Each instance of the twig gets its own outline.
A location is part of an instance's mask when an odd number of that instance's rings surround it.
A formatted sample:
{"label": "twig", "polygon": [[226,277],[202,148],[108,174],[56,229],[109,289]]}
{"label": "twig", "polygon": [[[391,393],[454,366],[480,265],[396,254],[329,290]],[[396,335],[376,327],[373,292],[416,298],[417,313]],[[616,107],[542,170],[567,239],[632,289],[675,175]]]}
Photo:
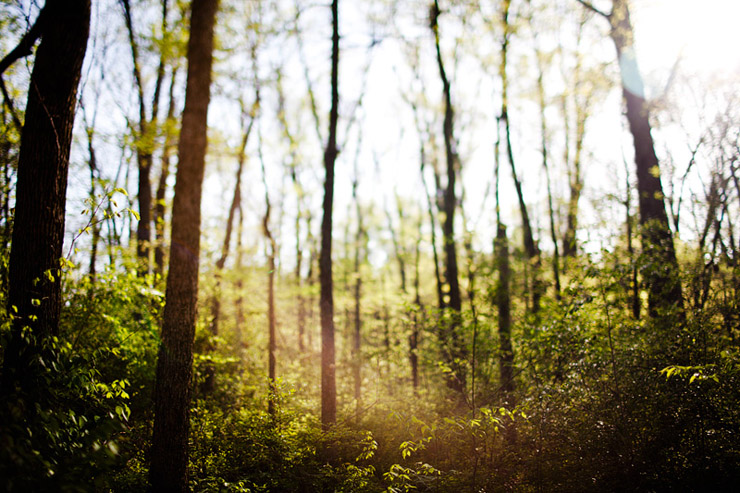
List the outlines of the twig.
{"label": "twig", "polygon": [[579,3],[588,9],[597,14],[607,19],[610,19],[611,15],[612,14],[607,14],[604,12],[598,9],[594,6],[588,1],[584,0],[577,0],[578,2]]}
{"label": "twig", "polygon": [[0,61],[0,75],[4,73],[14,62],[31,54],[33,46],[41,36],[45,26],[47,18],[49,17],[46,5],[41,11],[34,24],[31,28],[21,39],[14,49]]}

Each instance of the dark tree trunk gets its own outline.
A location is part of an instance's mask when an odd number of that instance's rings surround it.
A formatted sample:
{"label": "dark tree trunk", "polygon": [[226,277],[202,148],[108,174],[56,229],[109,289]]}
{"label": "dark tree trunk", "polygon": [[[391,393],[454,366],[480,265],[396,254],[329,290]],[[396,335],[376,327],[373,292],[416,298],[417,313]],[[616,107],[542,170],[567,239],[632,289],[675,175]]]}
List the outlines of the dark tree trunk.
{"label": "dark tree trunk", "polygon": [[452,371],[447,383],[450,388],[460,392],[464,391],[466,378],[465,369],[459,362],[464,361],[466,352],[458,332],[461,325],[461,306],[462,302],[458,276],[458,270],[454,232],[454,219],[457,206],[456,191],[457,168],[459,159],[455,148],[454,127],[454,110],[451,97],[451,86],[446,73],[441,53],[438,20],[440,13],[438,1],[434,1],[431,12],[430,26],[433,32],[438,67],[443,86],[443,94],[445,102],[445,110],[443,128],[445,147],[447,181],[443,197],[443,210],[445,217],[442,227],[445,257],[445,283],[448,290],[446,305],[448,318],[443,323],[442,344],[446,347],[445,354],[446,361]]}
{"label": "dark tree trunk", "polygon": [[626,176],[625,180],[626,186],[625,206],[626,212],[626,223],[627,246],[631,269],[631,283],[629,296],[632,316],[636,320],[640,320],[641,304],[639,292],[638,269],[637,258],[636,260],[633,244],[633,221],[631,209],[631,197],[632,193],[627,163],[625,161]]}
{"label": "dark tree trunk", "polygon": [[156,193],[156,202],[154,208],[153,220],[155,225],[155,232],[156,238],[154,255],[155,273],[162,277],[164,272],[165,256],[165,246],[164,242],[166,205],[165,200],[170,164],[170,154],[173,143],[173,132],[171,127],[175,125],[175,108],[176,104],[174,96],[174,90],[176,79],[177,69],[173,68],[171,76],[169,95],[169,102],[165,127],[165,138],[162,150],[161,163],[161,170]]}
{"label": "dark tree trunk", "polygon": [[238,216],[237,227],[235,271],[241,275],[239,275],[235,284],[237,294],[235,304],[236,311],[235,324],[235,339],[237,347],[240,351],[244,345],[242,331],[244,326],[245,318],[243,302],[243,277],[241,273],[243,265],[243,249],[242,245],[243,227],[243,207],[240,199],[237,209]]}
{"label": "dark tree trunk", "polygon": [[[569,125],[567,115],[567,98],[563,96],[563,113],[566,123],[565,161],[568,171],[568,177],[570,193],[567,206],[566,223],[566,230],[563,237],[563,256],[569,258],[575,257],[577,253],[577,242],[576,235],[578,227],[578,214],[580,197],[583,185],[582,180],[581,164],[583,151],[583,145],[585,136],[586,122],[589,116],[592,92],[582,90],[583,78],[581,67],[581,55],[580,50],[582,35],[586,17],[583,17],[579,23],[577,35],[577,45],[576,64],[573,71],[575,92],[574,96],[576,108],[575,123],[575,146],[572,164],[570,159]],[[578,99],[578,93],[586,92],[582,99]]]}
{"label": "dark tree trunk", "polygon": [[[157,125],[157,116],[162,84],[164,79],[165,65],[164,53],[160,58],[151,108],[152,108],[151,120],[147,119],[146,103],[144,97],[144,87],[139,63],[140,59],[133,25],[129,0],[121,0],[132,54],[133,73],[139,101],[139,132],[136,145],[138,168],[138,186],[139,218],[137,229],[137,254],[141,263],[139,272],[144,274],[149,272],[149,253],[151,249],[152,199],[151,181],[150,177],[153,160],[154,142],[154,135]],[[163,0],[162,5],[162,27],[165,34],[167,27],[167,1]]]}
{"label": "dark tree trunk", "polygon": [[355,281],[354,290],[354,326],[352,346],[353,371],[354,383],[354,394],[357,412],[361,409],[361,389],[362,385],[361,374],[362,365],[361,354],[361,330],[362,326],[361,309],[362,283],[362,277],[360,272],[362,255],[361,254],[363,238],[365,234],[362,219],[362,215],[358,197],[357,196],[357,173],[353,185],[353,197],[355,201],[357,220],[357,229],[355,241],[354,272]]}
{"label": "dark tree trunk", "polygon": [[18,383],[23,388],[33,384],[31,373],[24,370],[35,350],[24,341],[22,329],[29,326],[38,344],[57,334],[61,307],[61,283],[60,260],[62,255],[69,156],[81,69],[87,46],[90,18],[90,0],[49,0],[42,10],[34,27],[41,38],[30,80],[24,127],[22,131],[17,176],[15,213],[9,262],[8,313],[14,313],[11,341],[6,349],[2,379],[2,393],[9,391]]}
{"label": "dark tree trunk", "polygon": [[96,269],[98,246],[100,235],[100,223],[95,219],[96,185],[97,164],[93,138],[94,138],[94,130],[92,126],[87,126],[86,131],[88,142],[88,164],[91,182],[89,200],[90,198],[90,207],[91,221],[90,225],[91,233],[91,250],[89,267],[88,272],[91,283],[91,289],[93,288],[96,280]]}
{"label": "dark tree trunk", "polygon": [[510,304],[511,294],[510,286],[511,282],[511,273],[508,240],[506,226],[501,222],[499,193],[500,185],[500,165],[501,123],[499,118],[496,129],[497,133],[494,150],[495,167],[494,172],[495,201],[497,233],[494,243],[494,251],[495,265],[498,271],[498,279],[495,291],[495,302],[497,307],[499,340],[499,364],[501,387],[504,392],[512,392],[514,388],[513,372],[514,364],[514,358],[511,339],[511,308]]}
{"label": "dark tree trunk", "polygon": [[679,271],[671,233],[665,208],[659,163],[655,152],[650,123],[648,107],[644,98],[644,87],[635,56],[633,41],[633,31],[628,6],[626,0],[613,0],[613,10],[609,17],[611,28],[610,35],[615,45],[622,75],[622,84],[628,122],[634,143],[642,245],[646,263],[644,270],[644,277],[648,291],[648,302],[651,316],[657,316],[660,312],[676,308],[682,313],[683,307],[682,290],[679,278]]}
{"label": "dark tree trunk", "polygon": [[[403,247],[401,238],[399,238],[400,233],[397,229],[393,227],[392,217],[390,212],[386,205],[386,207],[384,207],[387,220],[388,220],[388,226],[394,248],[396,259],[398,263],[400,276],[400,291],[405,294],[407,292],[406,283],[405,248]],[[402,213],[398,197],[396,197],[399,220],[402,220]],[[402,229],[399,226],[398,230]]]}
{"label": "dark tree trunk", "polygon": [[445,305],[443,290],[443,282],[441,276],[436,237],[437,224],[433,202],[428,190],[424,173],[425,163],[425,153],[424,144],[422,141],[421,146],[421,177],[427,201],[427,208],[430,219],[430,224],[431,236],[430,240],[432,248],[434,267],[436,292],[438,303],[437,305],[441,311]]}
{"label": "dark tree trunk", "polygon": [[[276,374],[276,325],[275,302],[275,276],[277,245],[270,228],[270,223],[272,207],[269,197],[269,191],[262,148],[262,140],[260,128],[258,128],[258,152],[264,189],[265,213],[262,223],[262,227],[266,242],[265,253],[267,257],[268,279],[268,310],[267,314],[268,324],[268,380],[269,384],[268,407],[268,414],[275,420],[277,413],[276,403],[277,399]],[[259,107],[260,96],[259,91],[260,83],[257,83],[256,105],[255,109]],[[256,62],[254,68],[256,69]]]}
{"label": "dark tree trunk", "polygon": [[320,307],[322,344],[321,373],[321,417],[322,427],[325,431],[336,422],[335,344],[334,340],[332,258],[332,221],[335,161],[338,153],[337,144],[337,131],[339,96],[338,85],[339,51],[339,31],[338,0],[333,0],[331,8],[333,23],[331,68],[331,104],[328,142],[324,153],[325,175],[322,224],[321,229],[320,276]]}
{"label": "dark tree trunk", "polygon": [[414,300],[415,308],[413,312],[412,323],[412,331],[409,337],[409,359],[411,368],[412,386],[414,395],[418,395],[419,378],[418,359],[419,361],[418,353],[419,337],[424,308],[421,301],[420,290],[420,275],[419,271],[420,261],[420,255],[422,236],[422,221],[420,216],[418,227],[418,235],[415,246],[414,269]]}
{"label": "dark tree trunk", "polygon": [[358,194],[359,176],[359,161],[362,139],[362,133],[359,134],[354,163],[354,176],[352,182],[352,197],[354,202],[357,226],[355,237],[354,266],[354,313],[353,318],[354,324],[352,342],[352,366],[354,385],[354,393],[356,412],[358,419],[362,406],[362,368],[361,345],[362,315],[361,305],[362,299],[362,281],[361,268],[363,257],[363,249],[367,252],[367,234],[364,227],[363,216]]}
{"label": "dark tree trunk", "polygon": [[505,128],[507,155],[515,185],[522,220],[523,236],[523,246],[532,270],[531,283],[531,312],[536,315],[539,311],[543,287],[540,278],[541,261],[539,248],[534,239],[527,207],[524,200],[521,182],[517,174],[511,142],[510,120],[508,113],[508,87],[507,64],[509,37],[511,33],[511,27],[509,23],[509,16],[510,0],[505,0],[502,13],[504,32],[501,48],[500,74],[502,81],[502,104],[501,115]]}
{"label": "dark tree trunk", "polygon": [[514,391],[513,370],[514,355],[512,347],[511,336],[510,289],[510,266],[508,242],[505,225],[499,223],[497,227],[497,234],[495,244],[496,262],[499,276],[496,293],[496,302],[498,314],[498,324],[500,348],[500,373],[502,390],[509,392]]}
{"label": "dark tree trunk", "polygon": [[538,67],[537,90],[540,109],[541,129],[541,144],[542,162],[546,178],[549,218],[551,239],[553,243],[553,253],[552,264],[555,283],[555,293],[558,300],[560,299],[561,284],[560,277],[560,258],[558,240],[556,229],[551,180],[548,158],[547,124],[546,117],[546,111],[547,107],[544,83],[544,70],[542,58],[542,54],[537,49]]}
{"label": "dark tree trunk", "polygon": [[291,162],[289,170],[291,179],[296,195],[296,212],[294,225],[295,231],[295,248],[296,262],[294,274],[297,302],[298,348],[301,353],[305,353],[306,305],[302,286],[303,282],[302,276],[303,256],[300,231],[305,193],[298,177],[298,157],[296,152],[298,145],[290,129],[285,112],[285,99],[282,81],[282,72],[278,69],[277,74],[276,87],[278,94],[278,117],[284,133],[290,147]]}
{"label": "dark tree trunk", "polygon": [[188,67],[186,94],[178,152],[179,160],[173,205],[170,257],[161,340],[158,358],[154,399],[154,423],[149,478],[152,491],[188,491],[188,462],[189,408],[191,391],[194,336],[197,306],[202,186],[207,145],[207,117],[210,95],[214,22],[219,0],[192,0],[190,36],[187,53]]}

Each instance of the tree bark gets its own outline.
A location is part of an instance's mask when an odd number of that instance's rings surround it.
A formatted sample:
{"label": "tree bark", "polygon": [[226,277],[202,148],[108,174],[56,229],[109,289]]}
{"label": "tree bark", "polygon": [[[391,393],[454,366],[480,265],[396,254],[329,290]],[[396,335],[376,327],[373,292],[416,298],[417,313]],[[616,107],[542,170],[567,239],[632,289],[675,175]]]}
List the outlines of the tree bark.
{"label": "tree bark", "polygon": [[61,278],[60,261],[62,257],[68,168],[78,86],[89,33],[90,13],[90,0],[48,0],[38,18],[54,18],[53,22],[39,22],[41,41],[37,51],[29,86],[24,127],[22,131],[18,162],[15,213],[9,264],[8,313],[14,313],[11,340],[6,350],[2,378],[2,391],[9,391],[17,384],[25,389],[33,377],[25,368],[36,349],[23,340],[22,328],[29,327],[38,344],[57,334],[61,307]]}
{"label": "tree bark", "polygon": [[337,145],[337,131],[339,96],[338,85],[339,51],[339,29],[338,0],[333,0],[331,4],[333,32],[332,36],[331,77],[331,104],[328,140],[324,155],[325,175],[322,224],[321,229],[320,276],[320,308],[322,344],[321,373],[321,416],[322,428],[327,431],[336,421],[336,394],[335,361],[333,284],[332,271],[332,221],[334,182],[334,168],[338,152]]}
{"label": "tree bark", "polygon": [[149,478],[152,491],[188,491],[188,462],[189,408],[191,392],[194,335],[197,307],[202,185],[207,147],[207,116],[209,103],[213,52],[213,33],[218,0],[192,0],[190,37],[187,51],[188,63],[187,84],[178,153],[179,159],[173,206],[170,257],[161,341],[158,358],[154,399],[154,423]]}

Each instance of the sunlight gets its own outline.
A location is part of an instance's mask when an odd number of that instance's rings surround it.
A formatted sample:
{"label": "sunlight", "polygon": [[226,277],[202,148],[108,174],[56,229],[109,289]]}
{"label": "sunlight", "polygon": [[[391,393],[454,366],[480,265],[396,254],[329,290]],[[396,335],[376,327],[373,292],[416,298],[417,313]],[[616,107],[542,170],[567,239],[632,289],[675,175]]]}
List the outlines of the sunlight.
{"label": "sunlight", "polygon": [[705,0],[701,3],[690,0],[652,0],[633,3],[638,47],[646,71],[661,68],[670,68],[680,55],[682,68],[691,72],[711,73],[716,72],[728,72],[740,70],[740,55],[735,48],[738,41],[736,22],[740,17],[740,2],[732,0]]}

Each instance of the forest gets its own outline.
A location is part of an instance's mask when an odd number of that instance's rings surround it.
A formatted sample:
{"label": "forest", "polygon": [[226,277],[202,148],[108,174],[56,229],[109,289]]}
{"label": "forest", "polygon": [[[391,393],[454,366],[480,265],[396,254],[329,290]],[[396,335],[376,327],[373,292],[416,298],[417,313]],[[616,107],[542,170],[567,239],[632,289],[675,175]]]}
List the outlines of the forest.
{"label": "forest", "polygon": [[474,492],[735,491],[740,481],[740,58],[736,48],[740,3],[724,0],[324,0],[1,0],[0,19],[0,492]]}

